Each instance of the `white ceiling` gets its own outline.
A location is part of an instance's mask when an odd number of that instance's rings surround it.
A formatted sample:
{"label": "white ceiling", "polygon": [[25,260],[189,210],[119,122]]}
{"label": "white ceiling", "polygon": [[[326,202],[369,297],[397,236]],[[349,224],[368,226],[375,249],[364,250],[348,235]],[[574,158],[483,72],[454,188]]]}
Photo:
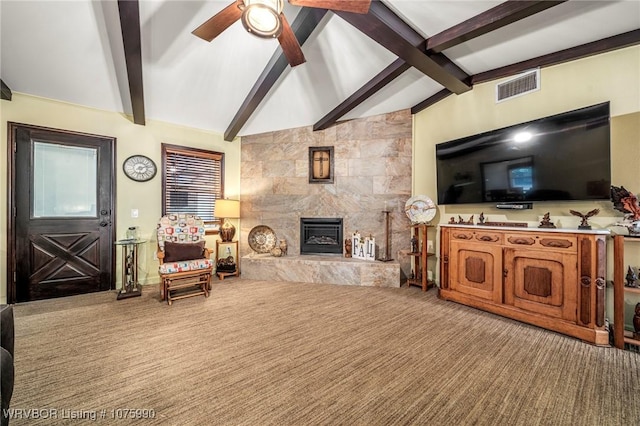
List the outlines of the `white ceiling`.
{"label": "white ceiling", "polygon": [[[258,39],[245,32],[239,21],[210,43],[190,34],[193,30],[232,1],[140,0],[140,8],[145,115],[147,120],[159,120],[224,133],[256,80],[279,45],[276,40]],[[132,113],[116,0],[104,1],[0,0],[1,58],[0,77],[14,91],[111,111]],[[313,125],[395,60],[395,56],[336,15],[329,12],[302,47],[307,63],[294,68],[288,68],[240,131],[240,135]],[[572,0],[444,51],[446,56],[471,75],[640,28],[640,0],[596,1]],[[426,38],[498,5],[500,1],[385,0],[385,4]],[[342,118],[356,118],[410,108],[444,88],[415,69],[411,69]],[[300,9],[285,2],[285,14],[291,24]]]}

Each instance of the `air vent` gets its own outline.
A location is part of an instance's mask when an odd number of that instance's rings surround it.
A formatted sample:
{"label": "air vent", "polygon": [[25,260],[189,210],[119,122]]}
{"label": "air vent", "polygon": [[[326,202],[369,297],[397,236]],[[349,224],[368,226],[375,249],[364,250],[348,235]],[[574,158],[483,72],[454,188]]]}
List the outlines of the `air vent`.
{"label": "air vent", "polygon": [[535,91],[540,89],[540,69],[536,69],[519,75],[509,80],[496,85],[496,103],[500,102]]}

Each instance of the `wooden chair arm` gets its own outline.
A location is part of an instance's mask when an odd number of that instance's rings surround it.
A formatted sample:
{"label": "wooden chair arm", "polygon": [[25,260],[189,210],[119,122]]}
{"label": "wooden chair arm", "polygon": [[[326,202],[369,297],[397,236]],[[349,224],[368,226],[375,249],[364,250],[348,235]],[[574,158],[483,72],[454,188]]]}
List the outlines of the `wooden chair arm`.
{"label": "wooden chair arm", "polygon": [[160,264],[163,264],[164,257],[165,255],[164,251],[158,249],[157,254],[156,254]]}

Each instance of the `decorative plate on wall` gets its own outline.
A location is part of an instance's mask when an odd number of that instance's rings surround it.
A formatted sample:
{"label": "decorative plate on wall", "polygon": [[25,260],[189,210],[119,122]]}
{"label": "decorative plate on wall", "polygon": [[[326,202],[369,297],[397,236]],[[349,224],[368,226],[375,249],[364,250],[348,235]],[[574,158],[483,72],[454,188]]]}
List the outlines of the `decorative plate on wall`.
{"label": "decorative plate on wall", "polygon": [[267,226],[263,225],[258,225],[251,230],[248,237],[248,241],[249,245],[255,252],[260,253],[269,253],[275,247],[276,243],[276,236],[273,230]]}
{"label": "decorative plate on wall", "polygon": [[413,224],[424,223],[430,222],[436,216],[436,205],[430,198],[424,195],[416,195],[407,200],[405,207],[405,212],[407,216]]}

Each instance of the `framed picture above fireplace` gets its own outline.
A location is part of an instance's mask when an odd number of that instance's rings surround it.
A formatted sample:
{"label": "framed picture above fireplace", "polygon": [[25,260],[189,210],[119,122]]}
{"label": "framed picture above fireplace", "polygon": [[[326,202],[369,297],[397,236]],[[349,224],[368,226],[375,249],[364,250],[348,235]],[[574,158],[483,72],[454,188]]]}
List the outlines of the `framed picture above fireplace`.
{"label": "framed picture above fireplace", "polygon": [[309,147],[309,183],[319,183],[330,184],[334,183],[334,146],[324,147]]}

